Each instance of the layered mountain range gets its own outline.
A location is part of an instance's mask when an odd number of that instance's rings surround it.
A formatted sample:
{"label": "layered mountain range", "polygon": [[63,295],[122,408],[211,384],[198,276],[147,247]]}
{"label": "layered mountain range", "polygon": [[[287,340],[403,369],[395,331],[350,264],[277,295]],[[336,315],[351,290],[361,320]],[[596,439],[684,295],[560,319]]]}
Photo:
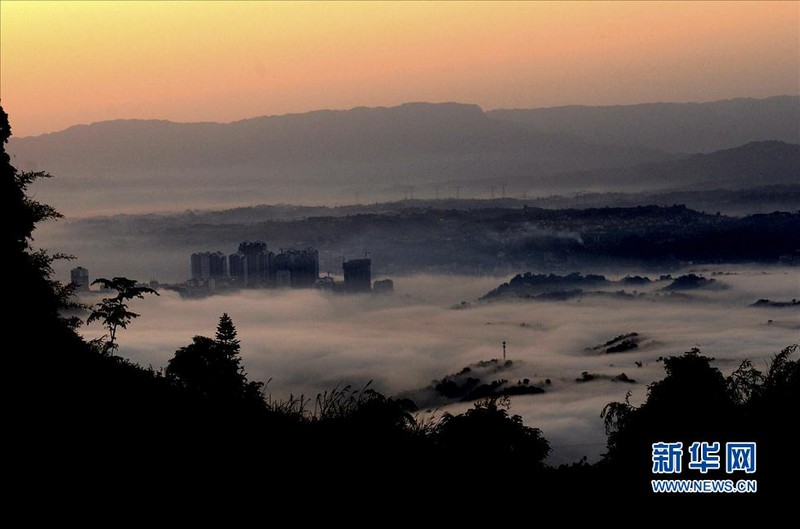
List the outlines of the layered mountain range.
{"label": "layered mountain range", "polygon": [[707,103],[680,103],[601,107],[571,107],[483,111],[479,106],[453,103],[412,103],[390,108],[368,108],[261,117],[229,123],[178,123],[156,120],[118,120],[75,126],[59,132],[10,140],[9,149],[18,168],[48,171],[59,177],[42,189],[43,197],[70,214],[227,206],[261,203],[340,203],[404,198],[534,196],[557,192],[670,190],[681,189],[739,189],[744,187],[796,183],[800,168],[800,96],[782,96],[764,99],[740,99]]}

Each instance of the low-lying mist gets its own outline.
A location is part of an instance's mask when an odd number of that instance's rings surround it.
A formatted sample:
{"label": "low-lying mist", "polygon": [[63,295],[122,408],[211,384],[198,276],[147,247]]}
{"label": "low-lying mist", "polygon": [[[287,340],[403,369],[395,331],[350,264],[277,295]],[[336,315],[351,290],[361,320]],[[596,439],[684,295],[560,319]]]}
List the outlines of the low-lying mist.
{"label": "low-lying mist", "polygon": [[[526,378],[546,389],[544,394],[512,397],[512,411],[522,416],[528,425],[541,428],[553,446],[552,463],[575,461],[585,455],[594,461],[606,448],[600,411],[607,402],[623,399],[632,390],[631,402],[641,403],[648,383],[663,377],[663,365],[656,359],[697,347],[716,360],[716,365],[727,375],[746,357],[760,368],[770,356],[799,339],[800,319],[796,307],[748,307],[758,299],[787,300],[800,297],[797,269],[777,267],[755,268],[738,266],[693,271],[707,275],[722,269],[729,274],[715,276],[731,288],[711,291],[697,291],[680,300],[664,298],[619,299],[593,297],[560,302],[519,301],[469,304],[469,308],[453,309],[463,301],[472,302],[502,282],[499,278],[420,275],[396,278],[393,296],[366,295],[348,296],[313,290],[255,290],[188,301],[169,291],[132,302],[131,308],[142,315],[127,330],[119,331],[120,355],[146,366],[164,367],[177,348],[189,344],[193,335],[212,336],[220,314],[228,312],[237,326],[246,370],[251,380],[269,381],[266,390],[275,399],[303,393],[307,396],[349,384],[357,388],[372,380],[375,388],[390,395],[408,394],[470,364],[502,356],[502,341],[507,342],[507,357],[515,362],[502,376],[514,381]],[[644,338],[638,348],[622,353],[604,354],[586,349],[633,331]],[[81,329],[88,339],[103,334],[97,323]],[[584,371],[602,376],[588,382],[576,382]],[[622,372],[637,382],[633,384],[611,380]],[[434,413],[470,406],[461,402]],[[83,301],[93,302],[94,294]]]}

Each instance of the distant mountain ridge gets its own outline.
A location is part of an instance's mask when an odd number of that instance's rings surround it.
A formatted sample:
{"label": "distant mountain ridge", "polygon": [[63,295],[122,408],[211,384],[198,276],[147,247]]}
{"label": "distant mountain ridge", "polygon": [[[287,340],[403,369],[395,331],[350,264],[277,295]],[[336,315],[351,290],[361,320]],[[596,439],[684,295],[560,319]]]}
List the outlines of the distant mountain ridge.
{"label": "distant mountain ridge", "polygon": [[229,123],[180,123],[158,120],[116,120],[72,127],[60,132],[40,136],[12,139],[11,148],[23,165],[29,160],[39,164],[56,164],[68,170],[75,168],[96,169],[181,168],[240,165],[262,167],[273,165],[307,165],[313,162],[331,164],[388,162],[410,158],[429,158],[425,162],[433,168],[439,165],[457,166],[460,174],[482,163],[488,168],[497,164],[550,172],[571,169],[617,166],[670,157],[649,149],[599,146],[582,139],[563,134],[542,133],[517,124],[491,119],[477,106],[453,103],[410,103],[390,108],[356,108],[345,111],[322,110],[307,113],[260,117]]}
{"label": "distant mountain ridge", "polygon": [[496,109],[487,113],[490,117],[526,125],[545,133],[564,133],[620,145],[635,145],[677,153],[705,153],[728,148],[754,141],[774,140],[800,144],[800,95],[784,95],[760,99],[740,98],[702,103],[653,103],[611,106],[571,106],[524,109]]}
{"label": "distant mountain ridge", "polygon": [[[401,191],[413,197],[413,187],[432,199],[441,187],[457,197],[459,182],[467,182],[475,187],[518,182],[531,186],[534,193],[570,190],[575,185],[589,185],[590,191],[602,188],[606,180],[652,188],[653,177],[630,172],[680,162],[681,156],[637,144],[608,144],[613,134],[591,136],[584,131],[546,129],[510,119],[500,111],[485,112],[475,105],[455,103],[409,103],[395,107],[363,108],[260,117],[229,123],[178,123],[160,120],[116,120],[72,127],[63,131],[39,136],[11,139],[8,148],[19,168],[33,170],[47,170],[59,177],[42,190],[42,197],[68,213],[86,212],[87,204],[95,214],[120,207],[139,211],[169,207],[181,208],[226,207],[257,203],[334,203],[396,199]],[[773,107],[787,98],[772,98],[765,100],[750,100],[744,107]],[[744,111],[736,130],[747,131],[752,110]],[[679,183],[692,185],[692,171],[674,165],[686,173]],[[777,140],[786,135],[781,120],[775,120]],[[785,170],[782,165],[777,178],[768,179],[772,183],[785,183]],[[749,170],[740,177],[746,180],[755,171]],[[766,134],[761,126],[755,136]]]}

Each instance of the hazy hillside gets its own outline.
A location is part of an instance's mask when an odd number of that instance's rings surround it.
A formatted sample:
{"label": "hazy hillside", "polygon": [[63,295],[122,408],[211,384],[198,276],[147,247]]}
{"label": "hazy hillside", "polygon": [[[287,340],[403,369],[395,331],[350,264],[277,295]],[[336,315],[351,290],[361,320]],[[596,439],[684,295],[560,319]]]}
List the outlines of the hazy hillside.
{"label": "hazy hillside", "polygon": [[777,96],[763,99],[742,98],[704,103],[658,103],[618,106],[573,106],[527,109],[499,109],[487,113],[493,118],[527,125],[542,132],[573,134],[592,141],[623,145],[639,145],[675,153],[688,153],[707,152],[729,148],[754,141],[775,140],[800,144],[800,96]]}
{"label": "hazy hillside", "polygon": [[[521,126],[489,118],[475,105],[414,103],[391,108],[358,108],[347,111],[320,111],[303,114],[263,117],[230,123],[175,123],[167,121],[119,120],[72,127],[61,132],[12,140],[11,146],[20,164],[55,165],[65,170],[164,170],[238,166],[264,168],[271,166],[346,163],[370,165],[380,162],[396,162],[423,159],[433,167],[451,165],[462,168],[457,174],[470,167],[465,162],[488,162],[504,164],[506,169],[515,168],[548,172],[626,165],[668,157],[647,149],[600,146],[568,135],[536,132]],[[388,175],[379,173],[372,178],[390,181]],[[482,169],[473,167],[472,173],[483,177]],[[420,178],[412,174],[409,179]]]}
{"label": "hazy hillside", "polygon": [[[800,175],[800,145],[774,141],[750,142],[742,146],[706,154],[698,154],[683,160],[652,165],[652,170],[646,173],[647,178],[667,184],[665,187],[703,188],[708,189],[717,187],[738,188],[756,185],[791,184],[797,182]],[[622,173],[633,173],[622,169]]]}
{"label": "hazy hillside", "polygon": [[[508,115],[538,118],[540,110],[484,112],[475,105],[414,103],[390,108],[365,108],[257,118],[225,124],[130,120],[102,122],[35,137],[12,138],[9,147],[16,164],[25,169],[46,169],[58,177],[36,192],[69,215],[233,207],[258,203],[330,204],[395,200],[406,198],[474,198],[538,196],[593,191],[635,191],[659,189],[704,189],[794,183],[800,165],[796,147],[774,141],[790,137],[797,98],[780,97],[763,100],[738,100],[708,104],[678,104],[609,107],[596,117],[574,109],[561,116],[556,109],[544,109],[544,130],[507,120]],[[677,155],[632,143],[652,143],[674,150],[702,151],[715,141],[731,149],[705,156]],[[670,137],[674,132],[686,145],[677,150]],[[771,141],[740,146],[759,138]],[[610,145],[617,140],[628,146]]]}
{"label": "hazy hillside", "polygon": [[[683,261],[706,262],[776,262],[781,255],[792,255],[800,246],[800,212],[770,213],[737,218],[693,211],[683,206],[579,209],[542,209],[534,207],[500,206],[475,209],[446,209],[436,204],[426,207],[395,210],[367,208],[344,215],[328,216],[323,210],[312,216],[290,220],[264,219],[266,212],[252,211],[248,214],[121,215],[63,222],[44,227],[36,242],[45,242],[54,251],[80,255],[80,264],[100,275],[120,274],[170,281],[182,281],[189,277],[189,257],[192,252],[211,250],[232,253],[242,240],[263,240],[273,249],[314,247],[319,250],[320,271],[341,271],[342,256],[349,258],[370,252],[374,277],[422,272],[467,274],[482,273],[504,274],[524,270],[541,270],[551,272],[589,271],[619,267],[679,267]],[[74,263],[63,263],[66,272]]]}
{"label": "hazy hillside", "polygon": [[[659,190],[663,189],[682,190],[738,189],[757,186],[789,184],[797,183],[800,172],[800,145],[774,141],[754,142],[734,148],[706,154],[696,154],[681,160],[646,164],[625,168],[581,172],[572,174],[559,175],[558,182],[580,189],[609,190]],[[530,182],[532,188],[547,182],[550,178]]]}
{"label": "hazy hillside", "polygon": [[[359,108],[347,111],[322,111],[303,114],[257,118],[228,124],[155,121],[112,121],[73,127],[61,132],[12,140],[9,146],[17,164],[26,169],[46,169],[60,177],[48,187],[61,191],[48,198],[72,211],[82,202],[117,207],[122,188],[129,204],[164,201],[189,207],[259,201],[352,201],[354,193],[372,197],[393,187],[454,178],[479,179],[491,176],[523,176],[622,166],[668,159],[669,155],[648,149],[601,146],[573,136],[538,132],[517,124],[487,118],[480,108],[474,105],[413,103],[391,108]],[[158,192],[172,193],[167,200]]]}

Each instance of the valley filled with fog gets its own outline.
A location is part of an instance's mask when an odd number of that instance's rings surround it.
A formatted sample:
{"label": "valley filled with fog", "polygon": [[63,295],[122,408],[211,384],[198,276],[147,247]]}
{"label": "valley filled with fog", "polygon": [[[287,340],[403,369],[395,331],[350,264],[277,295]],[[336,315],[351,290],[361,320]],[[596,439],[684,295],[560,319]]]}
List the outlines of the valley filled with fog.
{"label": "valley filled with fog", "polygon": [[[761,265],[691,267],[680,271],[715,278],[718,287],[665,296],[662,282],[625,289],[633,297],[589,296],[563,301],[510,301],[480,302],[476,300],[510,278],[489,276],[425,275],[395,277],[395,295],[341,295],[315,290],[249,290],[187,301],[169,290],[130,305],[141,317],[119,335],[120,355],[146,366],[162,369],[178,348],[188,344],[194,335],[212,336],[219,316],[227,311],[238,328],[245,368],[250,379],[267,382],[267,394],[278,400],[302,393],[312,399],[320,392],[347,385],[359,388],[372,381],[372,387],[389,395],[409,397],[435,414],[466,409],[471,404],[432,399],[431,383],[470,365],[495,358],[502,360],[502,341],[507,342],[507,358],[514,363],[486,380],[505,379],[514,384],[526,378],[545,393],[512,397],[512,411],[522,416],[527,425],[541,428],[554,447],[549,461],[556,463],[576,461],[585,455],[595,461],[606,447],[600,411],[607,402],[622,400],[630,390],[632,403],[642,403],[648,384],[665,375],[658,357],[678,354],[697,346],[727,375],[747,358],[763,369],[768,358],[799,338],[800,328],[797,306],[749,306],[761,299],[786,302],[800,297],[797,268]],[[638,333],[637,348],[610,354],[595,348],[623,334]],[[96,324],[80,328],[86,338],[100,337],[102,329]],[[608,279],[618,279],[636,270],[607,272]],[[100,298],[97,292],[82,299],[89,304]],[[635,382],[614,379],[622,373]]]}
{"label": "valley filled with fog", "polygon": [[606,505],[678,505],[695,492],[717,505],[750,497],[780,518],[786,494],[800,474],[794,429],[800,401],[800,142],[800,1],[790,2],[18,2],[0,0],[0,197],[8,223],[1,240],[9,296],[8,431],[11,494],[51,504],[134,513],[146,497],[199,499],[203,510],[235,512],[251,499],[296,511],[283,497],[309,491],[326,512],[357,512],[365,504],[391,513],[416,500],[449,498],[501,487],[493,506],[511,520],[531,517],[531,501],[591,498]]}
{"label": "valley filled with fog", "polygon": [[[344,387],[371,387],[386,395],[413,399],[423,416],[462,412],[481,396],[511,396],[511,410],[552,442],[551,464],[598,459],[607,446],[601,411],[610,401],[644,402],[648,384],[665,377],[661,358],[699,347],[727,376],[747,358],[762,370],[769,358],[800,337],[799,297],[800,191],[797,181],[800,98],[795,95],[704,103],[484,111],[475,105],[430,104],[265,117],[226,124],[128,120],[73,127],[54,134],[12,140],[8,148],[23,169],[50,169],[57,178],[34,185],[33,194],[67,214],[63,222],[43,224],[34,234],[34,246],[77,258],[52,264],[57,278],[67,282],[73,266],[87,267],[89,278],[124,276],[157,286],[161,294],[131,304],[142,316],[119,334],[119,356],[159,371],[195,335],[212,336],[219,317],[228,312],[237,327],[248,379],[265,382],[267,398],[279,400],[304,395],[313,407],[316,394]],[[314,289],[240,288],[225,271],[219,277],[222,287],[197,287],[190,257],[202,253],[232,259],[242,241],[264,241],[266,251],[313,248],[318,275],[341,280],[343,260],[371,258],[371,279],[393,279],[394,295],[346,295]],[[103,335],[97,324],[80,328],[87,340]],[[98,303],[100,293],[83,294],[82,303]]]}

